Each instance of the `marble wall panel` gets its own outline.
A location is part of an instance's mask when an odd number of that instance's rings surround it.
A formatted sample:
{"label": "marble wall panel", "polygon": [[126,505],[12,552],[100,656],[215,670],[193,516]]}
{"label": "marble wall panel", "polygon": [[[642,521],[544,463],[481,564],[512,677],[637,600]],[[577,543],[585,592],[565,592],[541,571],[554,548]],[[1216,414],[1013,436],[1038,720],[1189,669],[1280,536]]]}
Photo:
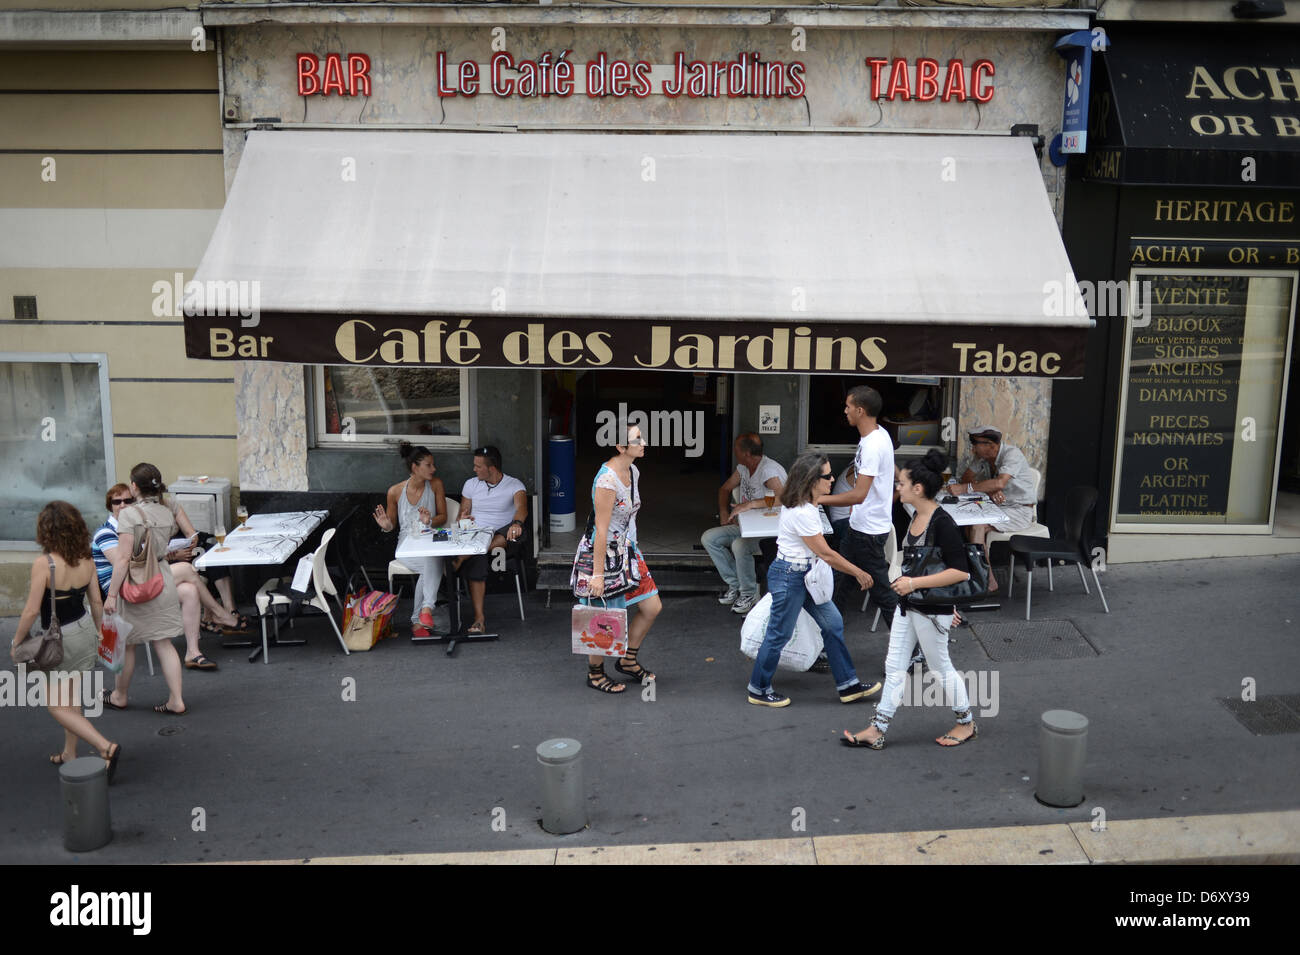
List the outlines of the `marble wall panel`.
{"label": "marble wall panel", "polygon": [[239,463],[239,485],[241,490],[257,490],[308,491],[307,468],[307,434],[305,377],[301,365],[260,362],[242,362],[237,365],[236,384],[237,448]]}

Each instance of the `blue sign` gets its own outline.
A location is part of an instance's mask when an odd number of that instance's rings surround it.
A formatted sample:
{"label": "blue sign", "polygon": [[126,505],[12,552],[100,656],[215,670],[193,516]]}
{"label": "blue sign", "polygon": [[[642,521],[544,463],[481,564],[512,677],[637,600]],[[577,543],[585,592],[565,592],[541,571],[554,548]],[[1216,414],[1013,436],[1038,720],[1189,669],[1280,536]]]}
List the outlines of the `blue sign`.
{"label": "blue sign", "polygon": [[1094,50],[1104,51],[1109,43],[1103,30],[1098,29],[1093,31],[1082,30],[1066,35],[1056,42],[1055,49],[1065,59],[1067,64],[1060,152],[1066,154],[1084,154],[1087,150],[1088,107],[1091,73],[1091,58]]}

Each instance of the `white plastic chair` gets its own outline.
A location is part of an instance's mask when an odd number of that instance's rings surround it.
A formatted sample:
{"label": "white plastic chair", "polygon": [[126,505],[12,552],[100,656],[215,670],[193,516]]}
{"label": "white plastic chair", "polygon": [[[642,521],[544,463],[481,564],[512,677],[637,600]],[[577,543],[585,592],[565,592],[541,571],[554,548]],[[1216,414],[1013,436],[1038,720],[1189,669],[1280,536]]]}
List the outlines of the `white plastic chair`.
{"label": "white plastic chair", "polygon": [[[388,569],[389,593],[397,593],[394,584],[394,578],[401,575],[418,576],[419,572],[408,567],[400,561],[394,558],[390,563]],[[446,497],[445,502],[447,510],[447,522],[445,526],[449,528],[453,527],[458,518],[459,508],[459,501]]]}
{"label": "white plastic chair", "polygon": [[[332,596],[342,617],[343,609],[337,590],[326,568],[325,561],[327,548],[336,533],[335,527],[324,531],[321,542],[312,555],[311,589],[305,594],[298,596],[302,606],[310,606],[324,613],[328,619],[345,654],[350,655],[338,624],[333,617],[333,612],[326,598]],[[261,621],[263,663],[269,663],[266,624],[267,610],[282,606],[291,606],[295,599],[294,591],[281,591],[277,589],[285,582],[280,579],[270,579],[260,588],[254,598]],[[278,637],[278,617],[274,617],[274,623]]]}

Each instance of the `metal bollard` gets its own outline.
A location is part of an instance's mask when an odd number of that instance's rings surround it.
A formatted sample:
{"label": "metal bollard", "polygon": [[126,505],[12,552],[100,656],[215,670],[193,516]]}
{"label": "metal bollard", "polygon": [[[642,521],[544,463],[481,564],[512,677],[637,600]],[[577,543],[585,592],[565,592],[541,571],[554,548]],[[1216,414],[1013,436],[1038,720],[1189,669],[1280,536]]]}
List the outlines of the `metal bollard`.
{"label": "metal bollard", "polygon": [[1086,754],[1088,719],[1082,715],[1068,710],[1051,710],[1042,714],[1040,728],[1040,747],[1036,797],[1042,804],[1061,808],[1077,806],[1084,801],[1083,777]]}
{"label": "metal bollard", "polygon": [[109,805],[107,770],[105,761],[98,757],[80,757],[62,765],[59,772],[64,811],[64,845],[69,852],[85,852],[99,849],[112,839]]}
{"label": "metal bollard", "polygon": [[581,745],[577,740],[560,738],[548,740],[538,745],[536,750],[540,770],[542,794],[542,828],[554,834],[565,834],[579,831],[587,825],[581,758]]}

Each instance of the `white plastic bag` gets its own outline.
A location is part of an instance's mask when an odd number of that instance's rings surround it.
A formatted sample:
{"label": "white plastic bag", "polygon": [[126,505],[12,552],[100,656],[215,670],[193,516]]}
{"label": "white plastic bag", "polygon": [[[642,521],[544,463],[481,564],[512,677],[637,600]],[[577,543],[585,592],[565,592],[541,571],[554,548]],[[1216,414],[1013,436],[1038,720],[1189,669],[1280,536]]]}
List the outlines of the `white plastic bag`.
{"label": "white plastic bag", "polygon": [[814,557],[811,568],[805,576],[804,586],[816,605],[820,606],[830,602],[833,596],[834,588],[834,577],[830,565],[819,557]]}
{"label": "white plastic bag", "polygon": [[[778,664],[779,669],[807,671],[822,652],[823,642],[819,626],[809,613],[801,608],[791,639],[782,650]],[[742,626],[741,641],[741,651],[751,659],[756,658],[765,636],[770,615],[772,599],[770,594],[766,594],[747,614]]]}
{"label": "white plastic bag", "polygon": [[134,627],[118,613],[103,615],[101,640],[98,651],[99,659],[110,672],[117,673],[122,670],[126,651],[126,640]]}

